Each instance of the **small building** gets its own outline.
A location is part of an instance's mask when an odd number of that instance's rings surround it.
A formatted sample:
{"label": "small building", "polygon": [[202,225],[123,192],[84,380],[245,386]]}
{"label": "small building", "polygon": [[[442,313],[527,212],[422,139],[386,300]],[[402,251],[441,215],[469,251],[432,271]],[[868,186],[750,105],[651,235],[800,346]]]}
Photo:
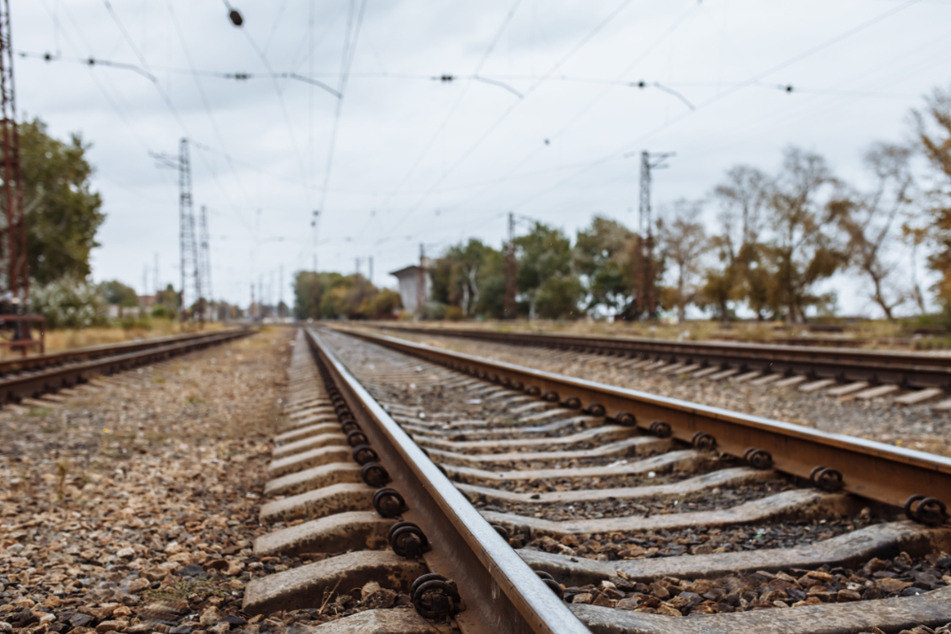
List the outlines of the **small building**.
{"label": "small building", "polygon": [[412,265],[389,273],[398,279],[399,292],[404,310],[411,314],[417,314],[421,311],[418,303],[420,279],[423,284],[422,295],[425,302],[429,298],[432,287],[431,275],[428,268],[432,262],[428,259],[423,259],[424,268],[417,265]]}

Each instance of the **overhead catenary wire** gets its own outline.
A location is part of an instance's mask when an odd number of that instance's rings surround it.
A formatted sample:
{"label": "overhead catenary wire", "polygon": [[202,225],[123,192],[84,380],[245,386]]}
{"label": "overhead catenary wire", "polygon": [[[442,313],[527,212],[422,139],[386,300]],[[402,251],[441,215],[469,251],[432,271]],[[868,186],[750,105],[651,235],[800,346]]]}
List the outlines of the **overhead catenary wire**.
{"label": "overhead catenary wire", "polygon": [[355,6],[355,0],[351,0],[351,15],[348,19],[346,35],[341,60],[341,75],[339,92],[340,96],[337,101],[335,110],[327,161],[326,164],[319,208],[323,212],[326,208],[326,203],[330,178],[332,173],[336,143],[349,74],[354,58],[368,0],[361,0],[359,10],[356,17],[356,26],[351,28],[353,10]]}
{"label": "overhead catenary wire", "polygon": [[630,5],[633,0],[622,0],[615,8],[568,51],[553,64],[545,74],[526,91],[523,98],[509,106],[463,153],[449,168],[442,173],[426,194],[407,210],[396,224],[401,224],[411,215],[416,212],[442,182],[465,162],[517,107],[526,102],[526,98],[532,94],[552,75],[614,20],[625,9]]}

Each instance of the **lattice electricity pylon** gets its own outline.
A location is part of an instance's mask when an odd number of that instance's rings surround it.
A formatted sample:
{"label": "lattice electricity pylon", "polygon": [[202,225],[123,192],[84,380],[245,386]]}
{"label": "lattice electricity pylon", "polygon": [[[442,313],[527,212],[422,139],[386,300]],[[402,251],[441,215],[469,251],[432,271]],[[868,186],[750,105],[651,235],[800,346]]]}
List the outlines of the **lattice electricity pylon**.
{"label": "lattice electricity pylon", "polygon": [[[194,305],[200,308],[204,304],[202,292],[202,271],[199,258],[198,243],[192,199],[192,181],[187,137],[180,140],[180,149],[177,157],[169,154],[149,152],[155,158],[159,167],[177,169],[179,173],[180,205],[179,213],[180,263],[181,285],[179,291],[179,313],[183,324],[187,320],[190,307]],[[203,312],[199,311],[199,318],[203,318]]]}
{"label": "lattice electricity pylon", "polygon": [[202,292],[201,285],[201,270],[198,252],[198,243],[192,199],[192,180],[187,138],[181,138],[178,162],[180,194],[180,252],[181,274],[181,298],[180,313],[184,323],[190,307],[194,305],[198,308],[201,317]]}
{"label": "lattice electricity pylon", "polygon": [[29,296],[29,277],[26,253],[26,230],[24,214],[20,159],[20,148],[14,84],[13,57],[9,4],[8,0],[1,0],[0,5],[0,100],[2,104],[2,150],[3,154],[2,179],[4,213],[3,217],[5,221],[0,238],[0,254],[3,267],[0,292],[13,306],[0,310],[7,313],[12,309],[18,312],[27,311]]}

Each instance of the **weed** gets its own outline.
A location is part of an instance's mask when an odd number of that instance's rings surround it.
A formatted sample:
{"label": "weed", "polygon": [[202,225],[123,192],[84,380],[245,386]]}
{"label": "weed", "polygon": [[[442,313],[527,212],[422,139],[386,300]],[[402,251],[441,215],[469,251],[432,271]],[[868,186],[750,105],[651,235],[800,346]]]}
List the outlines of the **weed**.
{"label": "weed", "polygon": [[66,459],[56,462],[56,488],[57,500],[61,505],[65,500],[66,494],[65,490],[66,480],[68,472],[68,463]]}
{"label": "weed", "polygon": [[228,589],[230,579],[208,579],[192,578],[190,579],[182,579],[156,589],[145,590],[144,595],[153,599],[167,601],[188,601],[196,595],[202,595],[201,598],[212,596],[226,597],[230,596]]}

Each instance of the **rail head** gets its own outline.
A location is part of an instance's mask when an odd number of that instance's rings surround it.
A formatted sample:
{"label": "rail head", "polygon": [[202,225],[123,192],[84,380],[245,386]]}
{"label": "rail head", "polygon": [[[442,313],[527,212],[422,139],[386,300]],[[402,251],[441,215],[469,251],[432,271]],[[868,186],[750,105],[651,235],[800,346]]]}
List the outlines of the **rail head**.
{"label": "rail head", "polygon": [[478,512],[444,474],[371,396],[324,344],[317,332],[308,328],[307,335],[312,349],[351,404],[351,409],[360,421],[398,488],[405,488],[404,497],[414,499],[419,508],[412,508],[403,515],[428,531],[427,536],[435,548],[425,556],[432,569],[454,579],[467,608],[456,617],[464,631],[494,634],[501,632],[545,632],[553,634],[580,634],[590,632],[567,607]]}
{"label": "rail head", "polygon": [[852,493],[874,501],[906,508],[913,496],[937,500],[946,505],[951,494],[951,459],[869,440],[830,433],[786,422],[748,415],[630,389],[610,386],[582,379],[540,371],[360,330],[335,327],[339,330],[367,340],[498,382],[517,386],[529,393],[554,395],[555,401],[589,409],[596,404],[608,416],[656,433],[659,422],[665,434],[701,447],[706,446],[741,458],[755,450],[776,470],[811,480],[820,486]]}

